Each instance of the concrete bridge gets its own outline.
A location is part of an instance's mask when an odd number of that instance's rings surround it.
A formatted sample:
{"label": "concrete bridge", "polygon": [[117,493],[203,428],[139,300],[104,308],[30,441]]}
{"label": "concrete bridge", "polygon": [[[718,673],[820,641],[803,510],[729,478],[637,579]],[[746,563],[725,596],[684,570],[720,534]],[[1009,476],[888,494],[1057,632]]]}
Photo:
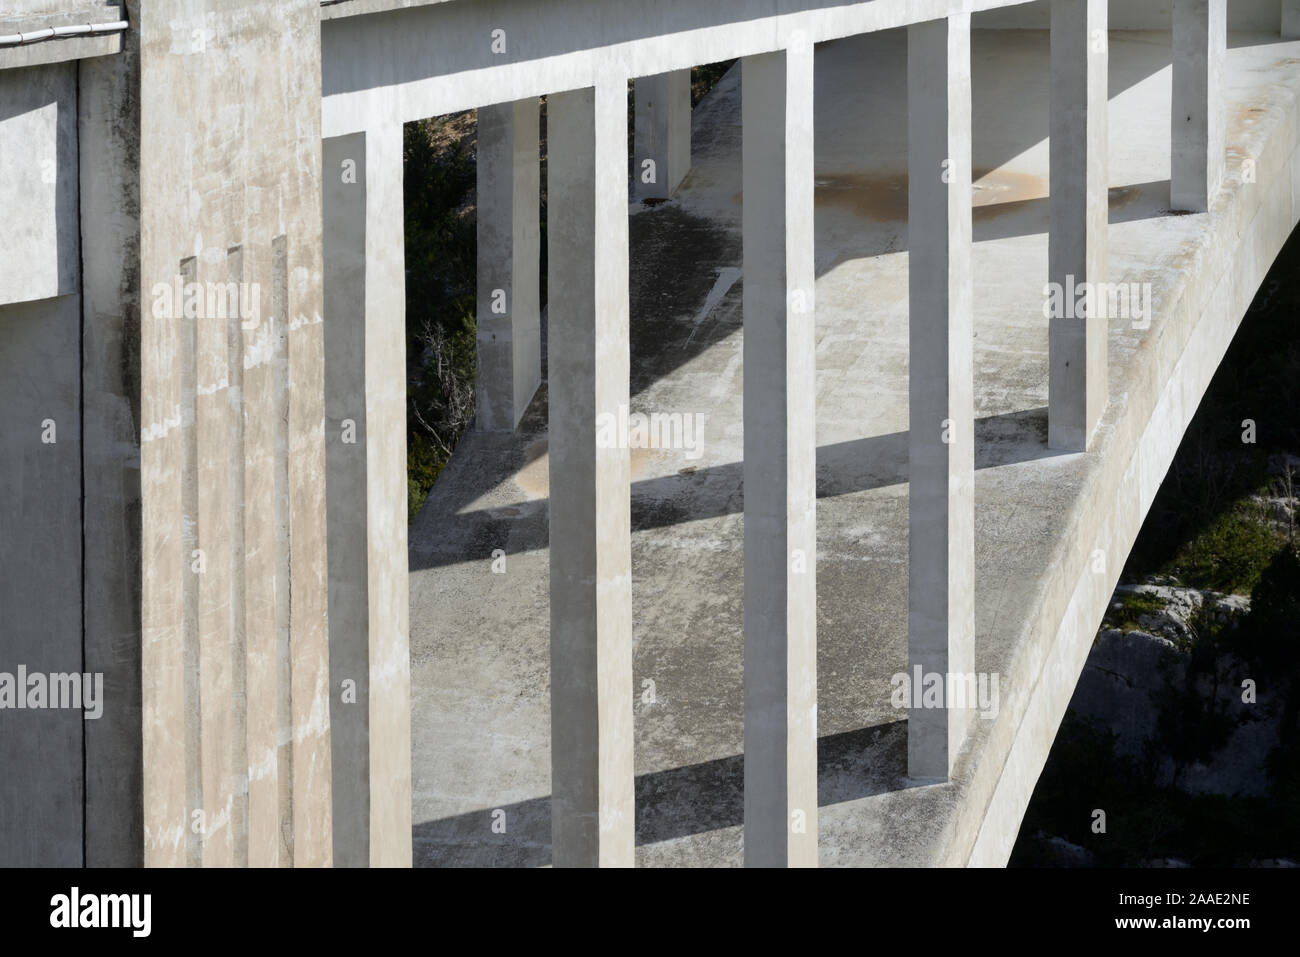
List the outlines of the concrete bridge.
{"label": "concrete bridge", "polygon": [[[1300,217],[1300,2],[939,0],[648,2],[448,0],[20,2],[0,23],[0,191],[11,228],[0,270],[4,427],[0,671],[103,674],[103,717],[42,708],[0,711],[0,818],[3,863],[222,865],[519,864],[1003,864],[1127,552],[1201,396],[1270,263]],[[478,419],[407,537],[402,123],[478,107]],[[539,303],[539,97],[546,96],[547,310]],[[688,68],[735,57],[740,61],[691,116]],[[624,425],[658,413],[676,440],[638,442]],[[627,81],[635,84],[635,148],[627,154]]]}

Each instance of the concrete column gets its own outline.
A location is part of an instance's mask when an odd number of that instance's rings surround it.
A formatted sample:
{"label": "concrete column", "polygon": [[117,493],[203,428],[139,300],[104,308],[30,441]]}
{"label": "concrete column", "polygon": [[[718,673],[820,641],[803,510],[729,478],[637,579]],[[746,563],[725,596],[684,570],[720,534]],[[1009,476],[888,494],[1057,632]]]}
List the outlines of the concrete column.
{"label": "concrete column", "polygon": [[[918,667],[923,677],[974,674],[974,649],[972,277],[970,15],[963,14],[908,27],[910,462],[908,673],[914,682]],[[945,680],[939,707],[911,707],[908,718],[908,768],[912,778],[936,781],[948,779],[967,729],[969,710],[951,707]]]}
{"label": "concrete column", "polygon": [[539,208],[540,199],[539,110],[537,98],[478,108],[477,209],[478,251],[476,429],[509,431],[517,426],[541,382],[539,279],[540,249]]}
{"label": "concrete column", "polygon": [[1281,38],[1286,39],[1295,39],[1300,38],[1300,0],[1281,0]]}
{"label": "concrete column", "polygon": [[1107,137],[1108,131],[1107,0],[1053,0],[1051,11],[1051,77],[1049,282],[1048,301],[1056,306],[1049,319],[1049,448],[1085,452],[1107,402],[1107,327],[1104,298],[1088,297],[1086,315],[1076,315],[1077,290],[1085,283],[1105,283],[1107,274],[1108,190]]}
{"label": "concrete column", "polygon": [[691,96],[690,69],[637,78],[634,89],[634,164],[633,173],[636,199],[670,198],[691,167]]}
{"label": "concrete column", "polygon": [[329,527],[331,735],[333,754],[335,864],[341,866],[411,866],[411,760],[406,486],[405,307],[401,125],[394,125],[324,141],[324,180],[327,508]]}
{"label": "concrete column", "polygon": [[554,866],[630,866],[634,863],[633,711],[629,452],[626,442],[609,435],[624,418],[629,399],[629,282],[626,155],[626,89],[622,80],[612,80],[592,88],[552,95],[548,101],[548,251],[552,820]]}
{"label": "concrete column", "polygon": [[815,355],[814,290],[813,48],[803,39],[784,51],[748,57],[742,61],[743,209],[744,528],[744,853],[746,866],[816,866],[818,858],[816,683]]}
{"label": "concrete column", "polygon": [[1172,27],[1173,65],[1172,94],[1172,115],[1171,209],[1203,213],[1208,210],[1221,183],[1225,159],[1225,134],[1221,78],[1223,61],[1226,56],[1226,0],[1175,0]]}

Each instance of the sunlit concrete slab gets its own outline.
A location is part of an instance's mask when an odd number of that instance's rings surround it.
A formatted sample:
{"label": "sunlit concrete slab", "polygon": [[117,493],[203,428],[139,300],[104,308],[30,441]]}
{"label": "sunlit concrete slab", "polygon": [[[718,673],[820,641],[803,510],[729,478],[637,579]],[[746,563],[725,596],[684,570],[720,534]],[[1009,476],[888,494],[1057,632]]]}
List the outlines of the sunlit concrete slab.
{"label": "sunlit concrete slab", "polygon": [[[976,671],[998,681],[945,785],[921,785],[907,777],[906,703],[896,708],[894,676],[907,668],[908,330],[906,32],[894,31],[819,45],[816,64],[817,592],[820,864],[1003,864],[1127,551],[1200,397],[1258,284],[1297,219],[1300,43],[1233,32],[1223,70],[1227,146],[1223,189],[1209,214],[1170,215],[1170,33],[1111,32],[1109,54],[1109,281],[1135,284],[1139,308],[1109,321],[1108,404],[1088,454],[1047,449],[1048,330],[1044,291],[1048,267],[1049,50],[1047,30],[976,31],[973,40],[975,571]],[[738,866],[743,861],[743,496],[740,70],[733,70],[694,112],[692,169],[672,203],[631,210],[631,413],[679,414],[673,448],[631,448],[635,755],[638,865]],[[469,434],[410,531],[414,861],[418,864],[551,864],[547,509],[549,486],[544,385],[516,434]]]}

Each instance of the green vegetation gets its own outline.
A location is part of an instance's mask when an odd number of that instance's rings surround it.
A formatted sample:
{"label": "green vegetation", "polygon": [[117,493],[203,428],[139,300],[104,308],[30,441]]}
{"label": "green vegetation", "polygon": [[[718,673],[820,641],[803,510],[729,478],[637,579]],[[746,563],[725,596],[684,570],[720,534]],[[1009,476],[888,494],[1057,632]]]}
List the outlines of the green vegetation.
{"label": "green vegetation", "polygon": [[1120,608],[1109,609],[1102,624],[1106,628],[1118,628],[1126,633],[1138,629],[1142,615],[1158,613],[1167,606],[1166,600],[1155,594],[1140,592],[1127,592],[1120,595]]}
{"label": "green vegetation", "polygon": [[1166,571],[1183,583],[1192,587],[1229,593],[1248,594],[1258,582],[1261,574],[1285,540],[1285,536],[1270,525],[1267,516],[1253,500],[1248,499],[1235,502],[1230,510],[1214,518],[1203,532],[1177,549]]}
{"label": "green vegetation", "polygon": [[692,107],[696,106],[736,62],[735,59],[694,67],[691,72]]}
{"label": "green vegetation", "polygon": [[476,231],[473,201],[476,178],[473,144],[474,121],[472,112],[407,124],[404,133],[404,175],[408,389],[408,517],[413,520],[473,415],[476,353],[475,334]]}

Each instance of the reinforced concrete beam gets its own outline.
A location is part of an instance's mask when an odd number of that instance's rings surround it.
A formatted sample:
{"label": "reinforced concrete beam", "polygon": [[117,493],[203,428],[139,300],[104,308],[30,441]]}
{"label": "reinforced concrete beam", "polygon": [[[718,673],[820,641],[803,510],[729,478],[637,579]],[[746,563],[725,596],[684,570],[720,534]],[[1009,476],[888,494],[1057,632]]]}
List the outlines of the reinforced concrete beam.
{"label": "reinforced concrete beam", "polygon": [[1172,21],[1173,64],[1171,130],[1171,209],[1198,213],[1208,211],[1222,182],[1225,159],[1225,123],[1221,78],[1226,49],[1226,0],[1175,0]]}
{"label": "reinforced concrete beam", "polygon": [[630,490],[630,454],[626,441],[598,442],[599,425],[624,421],[629,397],[629,292],[626,85],[619,79],[581,90],[553,95],[548,99],[548,246],[551,704],[553,865],[558,866],[631,866],[634,862],[634,801]]}
{"label": "reinforced concrete beam", "polygon": [[806,37],[787,50],[742,60],[743,193],[744,565],[744,857],[746,866],[816,866],[818,859],[816,680],[815,354],[814,291],[813,45]]}
{"label": "reinforced concrete beam", "polygon": [[1108,74],[1107,0],[1053,0],[1051,8],[1050,212],[1048,290],[1049,334],[1049,388],[1048,447],[1085,452],[1107,402],[1107,327],[1104,296],[1087,296],[1085,315],[1076,315],[1077,291],[1106,281],[1108,252]]}
{"label": "reinforced concrete beam", "polygon": [[958,15],[908,27],[909,277],[909,543],[908,674],[942,682],[941,705],[908,708],[908,774],[917,780],[947,781],[966,733],[970,711],[952,707],[946,676],[974,674],[974,470],[970,15]]}
{"label": "reinforced concrete beam", "polygon": [[670,198],[689,170],[691,159],[691,97],[690,68],[638,78],[634,88],[634,158],[633,171],[636,200]]}
{"label": "reinforced concrete beam", "polygon": [[587,87],[614,75],[634,78],[689,68],[693,65],[783,50],[798,33],[815,43],[945,17],[950,13],[1019,5],[1024,0],[868,0],[828,6],[825,0],[778,0],[767,5],[766,15],[756,14],[753,0],[657,0],[653,3],[611,5],[604,0],[500,0],[491,4],[458,2],[421,5],[400,2],[360,5],[356,1],[322,8],[323,135],[334,136],[367,128],[378,119],[401,122],[477,107],[484,102],[504,102]]}
{"label": "reinforced concrete beam", "polygon": [[539,104],[535,97],[519,101],[479,108],[477,138],[477,365],[475,429],[487,431],[509,431],[518,425],[541,382],[541,349],[539,292],[540,228]]}

